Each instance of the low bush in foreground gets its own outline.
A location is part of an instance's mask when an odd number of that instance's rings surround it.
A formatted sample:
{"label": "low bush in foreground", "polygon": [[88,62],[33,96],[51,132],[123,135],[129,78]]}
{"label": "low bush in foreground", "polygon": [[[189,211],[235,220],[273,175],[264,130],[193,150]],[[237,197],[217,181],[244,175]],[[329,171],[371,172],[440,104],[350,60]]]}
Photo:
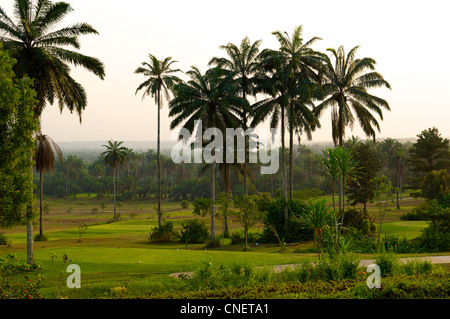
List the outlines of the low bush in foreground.
{"label": "low bush in foreground", "polygon": [[290,268],[288,267],[275,273],[271,267],[256,267],[246,264],[237,264],[231,267],[227,267],[206,262],[192,277],[181,278],[186,282],[185,290],[177,292],[167,292],[160,294],[151,294],[143,297],[154,299],[224,299],[228,298],[237,299],[256,299],[335,298],[343,299],[366,298],[450,298],[450,277],[448,272],[442,268],[433,266],[430,261],[415,259],[401,264],[395,255],[385,253],[379,255],[376,262],[380,267],[383,275],[381,279],[381,288],[368,289],[367,280],[370,274],[366,274],[365,269],[358,266],[357,260],[351,255],[340,255],[334,259],[324,258],[317,264],[305,263],[301,266]]}
{"label": "low bush in foreground", "polygon": [[157,295],[149,295],[145,298],[156,299],[302,299],[311,298],[318,299],[322,298],[327,299],[420,299],[428,298],[435,299],[446,299],[450,297],[450,278],[448,274],[440,273],[433,273],[415,276],[401,275],[381,279],[381,288],[368,289],[365,280],[357,279],[348,279],[332,281],[302,282],[297,281],[289,282],[280,282],[260,283],[249,286],[215,289],[214,290],[206,289],[177,293],[169,292]]}

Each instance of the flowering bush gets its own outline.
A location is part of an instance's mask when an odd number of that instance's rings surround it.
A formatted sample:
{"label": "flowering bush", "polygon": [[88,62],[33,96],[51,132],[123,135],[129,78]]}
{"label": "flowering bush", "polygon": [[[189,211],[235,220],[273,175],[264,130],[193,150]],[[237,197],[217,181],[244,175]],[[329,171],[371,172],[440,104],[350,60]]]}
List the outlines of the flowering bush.
{"label": "flowering bush", "polygon": [[5,257],[0,259],[0,299],[41,299],[42,297],[40,287],[43,277],[39,274],[35,272],[41,268],[40,264],[36,263],[29,265],[25,262],[21,262],[19,258],[14,254],[10,254]]}

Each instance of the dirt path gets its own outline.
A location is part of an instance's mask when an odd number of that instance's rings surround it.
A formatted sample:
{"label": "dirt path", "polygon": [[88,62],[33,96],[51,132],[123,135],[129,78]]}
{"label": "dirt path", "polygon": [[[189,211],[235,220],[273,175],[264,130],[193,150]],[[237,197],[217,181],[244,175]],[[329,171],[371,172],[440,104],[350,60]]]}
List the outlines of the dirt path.
{"label": "dirt path", "polygon": [[[450,263],[450,256],[429,256],[427,257],[422,257],[402,258],[398,259],[402,262],[405,262],[409,260],[417,259],[422,260],[430,260],[434,264]],[[280,272],[287,268],[294,269],[302,264],[286,264],[284,265],[279,265],[273,266],[275,272]],[[188,277],[193,275],[193,270],[188,272],[181,272],[173,273],[168,276],[179,279],[180,275]],[[359,266],[364,267],[374,263],[376,259],[371,259],[367,260],[361,260]]]}

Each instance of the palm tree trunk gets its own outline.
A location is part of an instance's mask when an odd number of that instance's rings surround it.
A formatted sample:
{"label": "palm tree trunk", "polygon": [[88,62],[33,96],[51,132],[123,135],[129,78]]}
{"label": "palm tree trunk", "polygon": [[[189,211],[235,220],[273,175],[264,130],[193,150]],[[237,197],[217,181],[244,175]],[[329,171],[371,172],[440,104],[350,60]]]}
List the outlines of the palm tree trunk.
{"label": "palm tree trunk", "polygon": [[115,222],[117,217],[116,214],[116,168],[114,165],[113,174],[113,197],[114,215],[114,220]]}
{"label": "palm tree trunk", "polygon": [[158,184],[157,188],[158,212],[158,226],[161,226],[161,195],[161,177],[160,156],[160,105],[160,89],[158,89],[158,97],[157,95],[158,101],[157,106],[158,110],[157,121],[157,156]]}
{"label": "palm tree trunk", "polygon": [[211,190],[211,244],[215,243],[214,242],[215,236],[215,230],[214,232],[215,224],[215,177],[215,169],[216,163],[217,162],[213,161],[212,166],[212,175],[211,173],[212,178],[211,183],[212,181]]}
{"label": "palm tree trunk", "polygon": [[[245,134],[244,137],[245,140],[244,145],[244,157],[245,155],[244,164],[244,191],[245,195],[248,195],[248,178],[247,174],[248,164],[248,153],[247,155],[248,149],[248,138]],[[247,116],[245,110],[243,113],[243,116],[244,132],[247,128]],[[243,93],[243,99],[246,100],[246,93],[244,88]]]}
{"label": "palm tree trunk", "polygon": [[43,173],[44,172],[40,171],[40,232],[39,234],[41,241],[43,237]]}
{"label": "palm tree trunk", "polygon": [[293,177],[294,149],[294,145],[293,140],[294,138],[293,133],[293,129],[294,128],[290,127],[290,133],[289,131],[290,137],[290,142],[289,140],[290,146],[289,144],[290,149],[289,158],[290,163],[289,164],[289,199],[292,200],[293,198]]}
{"label": "palm tree trunk", "polygon": [[[286,173],[285,152],[285,121],[284,108],[282,105],[281,110],[281,153],[282,160],[281,158],[282,164],[282,188],[283,196],[285,203],[287,203],[287,199],[286,178]],[[288,210],[286,204],[285,205],[284,214],[285,224],[285,228],[287,228],[288,220]]]}
{"label": "palm tree trunk", "polygon": [[[34,263],[33,234],[33,190],[31,190],[31,192],[29,202],[26,209],[27,231],[27,264],[29,264],[30,265]],[[33,176],[33,166],[31,166],[30,169],[30,174],[32,180]]]}

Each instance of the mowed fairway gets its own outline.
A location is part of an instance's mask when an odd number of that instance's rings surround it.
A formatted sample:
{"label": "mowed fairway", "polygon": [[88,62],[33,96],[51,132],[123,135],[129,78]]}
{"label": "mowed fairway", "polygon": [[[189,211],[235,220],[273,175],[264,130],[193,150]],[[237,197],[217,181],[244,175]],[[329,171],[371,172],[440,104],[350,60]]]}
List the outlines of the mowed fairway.
{"label": "mowed fairway", "polygon": [[[251,251],[244,252],[241,245],[231,245],[230,239],[225,239],[223,248],[206,249],[204,244],[185,244],[179,241],[168,243],[151,243],[148,239],[150,230],[157,225],[157,217],[153,206],[148,204],[144,205],[134,202],[124,203],[121,209],[121,221],[111,224],[112,213],[110,204],[104,212],[91,213],[91,209],[98,205],[98,199],[79,196],[75,199],[52,200],[52,212],[44,215],[44,232],[49,240],[34,243],[34,257],[42,266],[40,273],[46,277],[42,286],[44,297],[53,298],[57,295],[58,283],[62,283],[60,296],[72,298],[95,298],[110,297],[111,288],[124,287],[135,296],[153,291],[164,291],[183,286],[185,282],[169,277],[171,273],[191,271],[198,269],[205,263],[213,263],[217,265],[229,265],[246,263],[257,266],[299,263],[316,260],[316,254],[311,243],[289,244],[283,252],[276,244],[251,244]],[[399,214],[393,211],[388,222],[383,224],[382,233],[403,235],[410,239],[419,236],[421,230],[427,226],[427,222],[399,222]],[[26,259],[26,234],[24,224],[4,231],[11,242],[11,246],[0,246],[0,257],[14,251],[22,261]],[[179,202],[169,202],[164,205],[164,219],[172,221],[175,229],[179,231],[183,222],[190,218],[199,218],[192,214],[192,208],[182,209]],[[77,264],[81,270],[81,289],[70,289],[66,287],[65,281],[68,275],[65,270],[69,264]],[[243,230],[240,225],[229,221],[230,231]],[[88,224],[87,230],[80,234],[77,227],[82,223]],[[216,235],[222,232],[222,224],[216,221]],[[62,254],[67,254],[69,259],[64,265],[61,259]],[[36,219],[34,234],[38,233],[39,229],[38,219]],[[52,263],[51,256],[54,252],[59,257]],[[252,230],[262,232],[262,226],[258,225]],[[209,217],[203,218],[209,229]]]}

